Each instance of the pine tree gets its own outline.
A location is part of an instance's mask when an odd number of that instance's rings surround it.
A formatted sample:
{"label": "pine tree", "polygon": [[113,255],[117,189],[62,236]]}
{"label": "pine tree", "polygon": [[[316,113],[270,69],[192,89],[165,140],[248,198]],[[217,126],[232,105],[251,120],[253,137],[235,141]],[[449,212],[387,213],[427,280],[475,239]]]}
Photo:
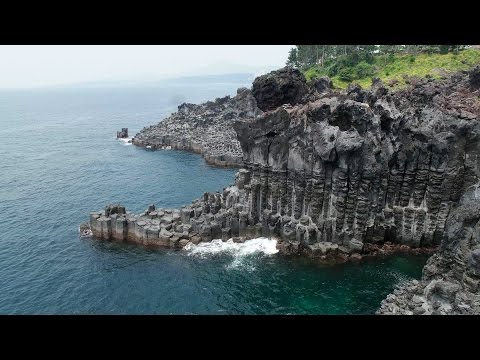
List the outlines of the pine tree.
{"label": "pine tree", "polygon": [[298,68],[299,64],[298,65],[297,49],[298,48],[294,47],[290,49],[286,65],[290,67]]}

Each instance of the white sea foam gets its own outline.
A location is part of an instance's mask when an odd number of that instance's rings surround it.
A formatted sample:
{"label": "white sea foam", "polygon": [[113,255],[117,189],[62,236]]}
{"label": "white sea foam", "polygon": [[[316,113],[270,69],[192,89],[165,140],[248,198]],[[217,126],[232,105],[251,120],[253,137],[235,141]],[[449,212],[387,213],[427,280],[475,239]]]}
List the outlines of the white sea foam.
{"label": "white sea foam", "polygon": [[131,141],[130,143],[128,142],[132,140],[132,137],[128,138],[118,138],[119,141],[124,145],[132,145]]}
{"label": "white sea foam", "polygon": [[272,255],[278,252],[276,245],[277,241],[274,239],[269,239],[264,237],[256,238],[255,239],[247,240],[243,243],[236,243],[231,239],[224,241],[217,239],[210,242],[204,242],[197,245],[190,243],[184,249],[191,255],[212,255],[220,253],[227,253],[236,257],[240,257],[255,254]]}
{"label": "white sea foam", "polygon": [[242,270],[252,271],[255,270],[255,266],[248,259],[253,255],[269,256],[277,253],[278,251],[276,247],[277,241],[274,239],[269,239],[264,237],[254,238],[256,239],[247,240],[243,243],[236,243],[231,239],[224,241],[218,239],[196,245],[190,243],[184,248],[189,256],[194,256],[204,258],[214,255],[221,254],[225,254],[233,256],[233,261],[225,266],[228,269],[242,268]]}

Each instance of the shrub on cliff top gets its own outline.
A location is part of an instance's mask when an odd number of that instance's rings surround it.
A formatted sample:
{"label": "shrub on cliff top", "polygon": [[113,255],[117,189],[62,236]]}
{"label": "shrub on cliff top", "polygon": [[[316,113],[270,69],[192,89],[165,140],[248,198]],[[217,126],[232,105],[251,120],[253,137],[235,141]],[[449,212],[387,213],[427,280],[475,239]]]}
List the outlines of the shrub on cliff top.
{"label": "shrub on cliff top", "polygon": [[340,88],[346,88],[350,82],[354,81],[359,84],[364,88],[369,88],[371,85],[371,77],[378,77],[386,84],[391,83],[393,88],[402,87],[406,84],[402,75],[413,76],[420,78],[426,77],[428,75],[434,78],[439,78],[445,73],[459,71],[468,69],[480,63],[480,49],[471,48],[457,53],[452,52],[445,54],[434,53],[408,54],[397,54],[375,55],[374,60],[372,64],[362,61],[355,65],[350,65],[345,61],[336,62],[332,61],[326,62],[324,66],[319,65],[311,66],[303,72],[308,81],[323,76],[329,76],[332,80],[335,87]]}

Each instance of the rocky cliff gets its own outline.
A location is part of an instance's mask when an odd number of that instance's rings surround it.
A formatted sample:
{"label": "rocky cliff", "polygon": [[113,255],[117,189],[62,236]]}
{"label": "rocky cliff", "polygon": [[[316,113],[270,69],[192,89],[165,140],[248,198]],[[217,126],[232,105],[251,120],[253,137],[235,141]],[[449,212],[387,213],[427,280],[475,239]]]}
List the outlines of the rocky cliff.
{"label": "rocky cliff", "polygon": [[256,102],[249,89],[242,88],[237,90],[237,95],[232,98],[228,96],[198,105],[185,103],[180,105],[177,112],[155,125],[144,128],[133,138],[133,144],[142,147],[147,147],[154,150],[169,147],[176,149],[191,151],[202,154],[208,164],[220,166],[240,166],[242,162],[242,151],[232,126],[234,121],[250,121],[263,112],[256,107]]}
{"label": "rocky cliff", "polygon": [[[251,123],[238,123],[234,126],[243,149],[245,166],[251,173],[253,191],[248,200],[252,221],[279,222],[280,237],[313,253],[321,243],[348,247],[352,250],[363,250],[373,244],[387,241],[417,247],[439,245],[445,231],[445,223],[450,211],[468,187],[477,183],[480,172],[478,157],[479,152],[478,91],[474,89],[471,80],[476,78],[474,74],[459,74],[445,82],[425,81],[403,91],[391,94],[377,81],[369,92],[352,85],[345,94],[329,92],[312,101],[277,108]],[[259,108],[263,106],[261,98],[257,98]]]}
{"label": "rocky cliff", "polygon": [[377,80],[369,91],[353,85],[345,92],[333,91],[329,79],[320,79],[309,85],[298,71],[285,69],[257,78],[251,88],[257,107],[265,113],[245,121],[235,121],[233,126],[243,154],[243,167],[237,174],[235,184],[218,193],[209,193],[180,210],[150,208],[140,215],[124,214],[123,210],[112,215],[109,207],[105,213],[91,213],[90,222],[94,237],[131,241],[147,245],[180,247],[191,242],[233,238],[237,241],[259,236],[272,236],[279,239],[278,246],[283,253],[301,253],[327,261],[342,261],[395,248],[402,249],[441,248],[429,261],[421,282],[408,284],[382,305],[380,312],[411,312],[413,294],[421,299],[426,314],[438,309],[453,309],[452,298],[459,303],[455,311],[478,312],[479,260],[477,187],[480,174],[480,96],[478,68],[440,81],[429,79],[413,83],[406,89],[392,94]]}
{"label": "rocky cliff", "polygon": [[468,189],[458,204],[454,206],[448,217],[439,251],[429,258],[423,270],[422,279],[400,284],[398,288],[383,301],[377,314],[480,314],[480,191],[476,186]]}

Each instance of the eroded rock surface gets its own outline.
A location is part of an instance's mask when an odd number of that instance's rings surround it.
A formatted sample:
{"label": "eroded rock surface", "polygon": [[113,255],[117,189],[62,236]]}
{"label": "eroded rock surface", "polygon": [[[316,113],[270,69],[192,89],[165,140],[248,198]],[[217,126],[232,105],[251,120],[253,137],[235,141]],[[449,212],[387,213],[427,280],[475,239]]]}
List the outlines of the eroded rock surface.
{"label": "eroded rock surface", "polygon": [[430,258],[424,268],[421,281],[412,281],[401,285],[382,302],[377,314],[480,314],[480,191],[476,186],[472,186],[462,198],[458,206],[453,209],[448,218],[439,251]]}
{"label": "eroded rock surface", "polygon": [[234,121],[251,121],[263,112],[256,107],[256,102],[249,89],[239,88],[235,97],[228,96],[198,105],[185,103],[178,107],[178,111],[156,125],[146,127],[136,134],[133,140],[133,145],[155,149],[170,148],[191,151],[202,154],[209,164],[220,166],[240,166],[242,162],[242,151],[232,126]]}
{"label": "eroded rock surface", "polygon": [[[235,184],[220,192],[208,193],[180,210],[150,209],[141,215],[92,213],[90,221],[94,237],[132,241],[146,245],[180,247],[189,242],[210,241],[216,238],[249,238],[261,236],[277,237],[280,251],[286,254],[304,254],[326,261],[358,260],[366,254],[394,249],[420,249],[440,246],[440,251],[429,260],[421,282],[408,284],[393,294],[398,301],[385,303],[379,313],[397,312],[412,313],[434,313],[434,308],[442,313],[459,312],[478,313],[480,251],[478,245],[478,187],[480,172],[480,91],[476,84],[478,68],[441,81],[425,80],[416,82],[406,89],[391,94],[377,78],[369,91],[353,85],[344,92],[334,91],[325,79],[316,84],[308,84],[295,71],[281,70],[255,80],[253,88],[256,104],[266,112],[253,116],[238,117],[233,126],[243,157],[243,167],[237,174]],[[204,121],[206,107],[220,108],[231,98],[206,105],[184,105],[174,117],[176,130],[183,111],[198,116],[199,125]],[[224,117],[223,111],[217,111],[215,116]],[[168,143],[162,139],[158,144]]]}
{"label": "eroded rock surface", "polygon": [[117,138],[128,138],[128,128],[122,128],[122,130],[121,131],[117,131]]}
{"label": "eroded rock surface", "polygon": [[309,93],[310,89],[306,82],[304,75],[299,70],[291,68],[285,68],[257,77],[254,81],[252,87],[253,95],[257,101],[258,107],[264,111],[272,110],[282,105],[287,104],[294,105],[298,103],[307,101],[307,94]]}
{"label": "eroded rock surface", "polygon": [[381,243],[388,241],[414,247],[427,247],[439,245],[444,234],[448,214],[468,187],[478,182],[480,149],[479,142],[480,129],[478,105],[478,91],[470,87],[468,74],[459,74],[444,82],[424,81],[409,89],[391,95],[377,79],[369,92],[352,86],[346,94],[330,92],[314,101],[290,107],[280,107],[267,113],[252,123],[238,123],[234,126],[243,149],[245,165],[251,173],[252,190],[246,200],[253,223],[280,219],[279,237],[291,243],[297,242],[314,254],[317,250],[317,243],[331,243],[357,251],[362,243]]}

